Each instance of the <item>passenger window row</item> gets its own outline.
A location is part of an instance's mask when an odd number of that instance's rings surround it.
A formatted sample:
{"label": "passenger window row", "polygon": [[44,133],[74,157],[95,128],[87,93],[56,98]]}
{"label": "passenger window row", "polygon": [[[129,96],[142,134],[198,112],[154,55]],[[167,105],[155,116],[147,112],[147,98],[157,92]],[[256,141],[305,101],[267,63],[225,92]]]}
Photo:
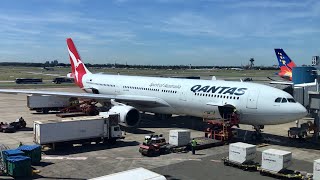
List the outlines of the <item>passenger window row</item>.
{"label": "passenger window row", "polygon": [[219,98],[230,99],[235,99],[239,100],[239,97],[233,96],[220,95],[212,94],[197,93],[195,93],[196,96],[200,96],[211,97]]}
{"label": "passenger window row", "polygon": [[153,91],[161,91],[159,89],[147,88],[137,87],[127,86],[123,86],[123,88],[132,89],[142,90]]}
{"label": "passenger window row", "polygon": [[177,93],[177,91],[169,90],[162,90],[162,92],[171,93]]}
{"label": "passenger window row", "polygon": [[287,103],[287,102],[291,103],[295,103],[295,100],[292,98],[283,98],[279,97],[275,99],[275,102],[278,103]]}
{"label": "passenger window row", "polygon": [[103,86],[111,87],[115,87],[115,85],[109,84],[96,83],[92,82],[86,82],[89,84],[93,84]]}

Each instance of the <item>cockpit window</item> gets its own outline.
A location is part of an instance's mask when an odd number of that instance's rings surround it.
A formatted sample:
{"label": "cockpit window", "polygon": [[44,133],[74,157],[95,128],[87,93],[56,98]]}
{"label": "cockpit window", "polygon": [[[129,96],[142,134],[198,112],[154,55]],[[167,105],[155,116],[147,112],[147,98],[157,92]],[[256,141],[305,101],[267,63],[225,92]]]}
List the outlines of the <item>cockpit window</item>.
{"label": "cockpit window", "polygon": [[284,97],[281,102],[284,103],[288,102],[287,101],[286,97],[285,99]]}
{"label": "cockpit window", "polygon": [[287,98],[288,102],[293,103],[295,103],[295,100],[292,98],[288,98],[288,100]]}
{"label": "cockpit window", "polygon": [[278,97],[275,101],[276,103],[280,103],[282,98]]}

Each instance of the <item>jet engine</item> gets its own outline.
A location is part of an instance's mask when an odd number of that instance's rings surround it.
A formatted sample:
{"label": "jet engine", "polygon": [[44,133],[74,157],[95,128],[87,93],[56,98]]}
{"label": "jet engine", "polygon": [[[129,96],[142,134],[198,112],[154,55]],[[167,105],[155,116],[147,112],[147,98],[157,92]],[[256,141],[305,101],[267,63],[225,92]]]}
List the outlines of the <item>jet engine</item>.
{"label": "jet engine", "polygon": [[137,126],[140,120],[140,114],[138,110],[131,106],[123,105],[118,105],[114,106],[108,111],[111,112],[119,113],[120,117],[120,122],[123,123],[124,123],[124,125],[128,127],[132,127]]}

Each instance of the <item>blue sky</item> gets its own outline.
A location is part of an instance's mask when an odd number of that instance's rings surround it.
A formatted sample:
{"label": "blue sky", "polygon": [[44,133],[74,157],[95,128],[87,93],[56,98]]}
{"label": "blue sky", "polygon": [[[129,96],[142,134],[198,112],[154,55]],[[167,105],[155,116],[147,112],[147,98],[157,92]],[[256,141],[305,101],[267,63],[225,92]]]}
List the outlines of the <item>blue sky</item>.
{"label": "blue sky", "polygon": [[257,65],[272,65],[277,63],[273,48],[284,48],[287,53],[298,65],[305,64],[311,64],[311,56],[320,54],[320,1],[314,0],[200,0],[59,0],[50,1],[36,0],[21,1],[14,0],[2,0],[0,8],[0,61],[14,61],[37,62],[57,59],[61,62],[68,62],[68,57],[65,38],[72,37],[84,62],[95,63],[113,63],[144,64],[185,65],[189,64],[198,65],[245,65],[251,57],[255,58]]}

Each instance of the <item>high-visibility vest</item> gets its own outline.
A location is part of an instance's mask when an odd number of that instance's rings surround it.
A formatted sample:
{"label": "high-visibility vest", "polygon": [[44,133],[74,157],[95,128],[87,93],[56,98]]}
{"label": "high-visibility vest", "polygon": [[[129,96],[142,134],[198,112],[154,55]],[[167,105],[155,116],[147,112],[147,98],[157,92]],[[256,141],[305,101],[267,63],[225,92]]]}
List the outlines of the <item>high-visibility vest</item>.
{"label": "high-visibility vest", "polygon": [[196,146],[197,143],[196,140],[192,140],[191,143],[192,146]]}

